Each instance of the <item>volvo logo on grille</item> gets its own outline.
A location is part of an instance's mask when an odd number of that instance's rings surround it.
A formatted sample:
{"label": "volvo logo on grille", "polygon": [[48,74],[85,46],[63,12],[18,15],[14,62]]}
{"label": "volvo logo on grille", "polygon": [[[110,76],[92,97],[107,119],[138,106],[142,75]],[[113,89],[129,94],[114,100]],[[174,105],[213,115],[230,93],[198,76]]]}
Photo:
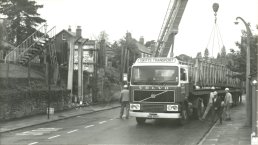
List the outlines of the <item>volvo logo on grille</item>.
{"label": "volvo logo on grille", "polygon": [[156,94],[151,94],[150,98],[155,98],[156,96]]}

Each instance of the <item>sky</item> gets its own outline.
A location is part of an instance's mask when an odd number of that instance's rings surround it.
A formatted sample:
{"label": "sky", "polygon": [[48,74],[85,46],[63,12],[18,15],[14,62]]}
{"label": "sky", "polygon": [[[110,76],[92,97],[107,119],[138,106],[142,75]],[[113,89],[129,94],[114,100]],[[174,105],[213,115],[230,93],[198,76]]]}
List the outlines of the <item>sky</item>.
{"label": "sky", "polygon": [[[163,21],[170,0],[36,0],[38,4],[44,4],[43,8],[38,10],[42,18],[46,19],[49,26],[50,27],[56,26],[58,32],[71,26],[73,32],[77,26],[81,26],[83,38],[97,39],[101,31],[104,31],[108,34],[109,42],[113,42],[125,37],[126,32],[132,33],[132,37],[138,40],[142,35],[146,41],[157,40]],[[184,13],[179,26],[179,31],[175,38],[174,49],[174,56],[184,54],[195,57],[198,52],[204,53],[205,48],[208,48],[210,55],[216,57],[222,46],[224,43],[224,45],[228,54],[230,48],[237,49],[235,42],[240,40],[241,34],[241,30],[245,30],[245,25],[240,20],[238,25],[235,25],[236,17],[242,17],[246,22],[250,22],[252,33],[257,34],[256,26],[258,23],[258,0],[188,0]],[[215,38],[212,32],[214,25],[214,13],[212,7],[214,2],[219,3],[219,9],[217,13],[217,25],[219,30],[215,31],[219,34]]]}

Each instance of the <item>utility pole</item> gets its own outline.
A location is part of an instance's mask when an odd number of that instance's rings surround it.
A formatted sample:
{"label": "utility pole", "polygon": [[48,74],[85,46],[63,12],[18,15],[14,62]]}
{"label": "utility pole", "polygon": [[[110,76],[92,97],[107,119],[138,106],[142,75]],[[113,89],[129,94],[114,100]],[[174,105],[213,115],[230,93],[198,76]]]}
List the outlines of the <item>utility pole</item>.
{"label": "utility pole", "polygon": [[72,40],[69,45],[70,50],[68,69],[68,74],[67,89],[70,90],[71,90],[70,96],[72,97],[73,93],[73,79],[74,63],[74,40]]}
{"label": "utility pole", "polygon": [[82,51],[83,53],[82,48],[82,42],[78,41],[78,97],[80,105],[82,104],[83,92],[83,70],[82,66],[83,68],[82,61]]}
{"label": "utility pole", "polygon": [[[50,94],[51,96],[50,87],[50,73],[49,75],[50,71],[50,55],[49,48],[46,47],[44,53],[45,51],[45,65],[46,63],[45,68],[45,73],[46,81],[46,85],[48,89],[47,104],[47,117],[49,120],[50,114],[50,97],[51,99]],[[44,25],[45,33],[45,38],[47,34],[47,24]],[[50,47],[49,45],[48,47]]]}
{"label": "utility pole", "polygon": [[[237,16],[236,21],[239,19],[243,22],[246,28],[247,33],[247,37],[246,54],[246,106],[247,120],[246,125],[250,126],[251,124],[251,104],[252,106],[250,99],[251,99],[250,92],[250,83],[249,79],[250,75],[250,40],[252,36],[252,33],[249,26],[243,18],[239,17],[238,18]],[[238,22],[235,22],[235,24],[238,24]]]}

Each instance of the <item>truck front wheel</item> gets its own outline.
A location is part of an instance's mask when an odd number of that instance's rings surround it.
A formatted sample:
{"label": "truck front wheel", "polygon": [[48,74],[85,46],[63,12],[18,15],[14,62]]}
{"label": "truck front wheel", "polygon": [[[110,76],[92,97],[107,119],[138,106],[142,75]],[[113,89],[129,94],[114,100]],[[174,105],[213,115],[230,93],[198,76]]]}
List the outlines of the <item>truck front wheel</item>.
{"label": "truck front wheel", "polygon": [[146,119],[147,118],[144,118],[136,117],[136,120],[138,124],[144,124]]}

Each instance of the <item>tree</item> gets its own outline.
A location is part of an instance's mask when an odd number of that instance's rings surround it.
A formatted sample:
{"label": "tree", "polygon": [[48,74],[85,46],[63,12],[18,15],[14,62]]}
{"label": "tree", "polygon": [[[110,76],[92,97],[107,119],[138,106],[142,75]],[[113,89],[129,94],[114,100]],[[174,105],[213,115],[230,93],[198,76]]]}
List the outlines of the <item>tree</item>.
{"label": "tree", "polygon": [[225,58],[226,56],[226,50],[224,45],[221,50],[221,54],[220,52],[222,58]]}
{"label": "tree", "polygon": [[104,31],[101,31],[98,37],[99,41],[104,40],[107,42],[108,42],[109,37],[108,39],[109,35]]}
{"label": "tree", "polygon": [[196,56],[196,58],[202,58],[202,53],[200,52],[198,52]]}
{"label": "tree", "polygon": [[7,41],[14,43],[19,44],[30,35],[37,30],[34,28],[36,27],[40,24],[47,21],[38,16],[40,16],[40,15],[37,11],[38,9],[43,7],[43,5],[37,5],[35,1],[31,0],[1,0],[0,7],[0,13],[6,16],[9,21],[10,19],[10,24],[7,28],[8,32]]}
{"label": "tree", "polygon": [[150,49],[152,53],[155,51],[156,44],[155,40],[150,40],[152,41],[147,41],[145,44],[146,47]]}
{"label": "tree", "polygon": [[2,47],[3,34],[4,32],[3,28],[3,24],[1,23],[0,23],[0,50],[4,49]]}
{"label": "tree", "polygon": [[220,53],[218,53],[216,61],[223,64],[227,64],[227,55],[226,50],[224,45],[221,49]]}
{"label": "tree", "polygon": [[217,55],[217,60],[220,60],[221,58],[221,56],[219,52]]}
{"label": "tree", "polygon": [[205,60],[208,60],[209,56],[209,50],[206,48],[204,52],[204,56]]}
{"label": "tree", "polygon": [[112,63],[115,68],[119,69],[121,64],[121,50],[122,50],[120,46],[118,44],[116,40],[111,46],[112,50],[113,48],[114,53],[114,57],[112,59]]}
{"label": "tree", "polygon": [[[231,49],[229,54],[227,56],[230,61],[228,61],[228,68],[233,71],[239,73],[234,76],[235,77],[236,77],[243,81],[245,80],[246,72],[246,38],[247,40],[246,36],[242,36],[241,41],[241,43],[237,42],[236,41],[236,45],[239,49],[240,50],[235,50]],[[253,36],[251,39],[250,48],[250,72],[251,70],[250,74],[254,74],[257,73],[257,65],[256,67],[257,61],[257,55],[256,57],[257,51],[256,46],[257,40],[257,36]]]}

